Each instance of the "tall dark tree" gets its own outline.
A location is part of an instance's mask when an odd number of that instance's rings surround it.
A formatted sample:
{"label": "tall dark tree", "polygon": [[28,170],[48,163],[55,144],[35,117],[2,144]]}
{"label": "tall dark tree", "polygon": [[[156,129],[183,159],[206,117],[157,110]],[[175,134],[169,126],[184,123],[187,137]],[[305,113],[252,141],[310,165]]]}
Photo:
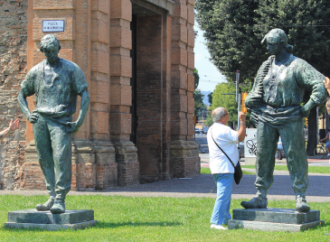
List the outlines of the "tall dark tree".
{"label": "tall dark tree", "polygon": [[274,28],[282,28],[286,33],[290,44],[294,46],[293,53],[296,56],[305,60],[315,68],[326,76],[330,76],[330,59],[328,56],[330,49],[330,27],[329,29],[330,21],[330,1],[298,0],[286,1],[288,0],[260,0],[258,9],[256,10],[256,14],[261,17],[255,19],[254,31],[257,38],[262,39],[265,33]]}
{"label": "tall dark tree", "polygon": [[[205,32],[204,36],[207,40],[207,44],[213,62],[226,77],[230,81],[234,79],[235,71],[239,69],[243,79],[255,77],[257,71],[262,62],[266,60],[269,55],[265,47],[261,45],[261,41],[265,35],[273,28],[281,28],[287,33],[289,41],[294,47],[293,54],[305,60],[326,76],[330,76],[330,58],[327,57],[330,49],[330,18],[328,17],[330,13],[330,1],[298,0],[213,0],[196,0],[197,20],[201,27]],[[316,126],[309,125],[309,150],[312,150],[316,143],[313,133],[317,133]],[[309,117],[310,123],[316,123],[315,111]]]}
{"label": "tall dark tree", "polygon": [[213,98],[212,96],[213,92],[212,92],[207,95],[208,97],[208,101],[211,107],[212,104]]}
{"label": "tall dark tree", "polygon": [[330,58],[326,57],[329,52],[330,44],[329,35],[330,37],[330,18],[328,17],[330,13],[330,1],[298,0],[226,0],[196,0],[197,20],[201,28],[205,31],[204,36],[207,41],[207,45],[213,62],[223,74],[225,74],[228,80],[234,80],[235,70],[240,70],[242,79],[253,79],[261,63],[266,60],[269,55],[265,47],[261,45],[261,41],[266,33],[275,28],[281,28],[287,33],[290,44],[294,45],[294,55],[304,59],[322,73],[328,76],[330,75]]}
{"label": "tall dark tree", "polygon": [[197,116],[201,109],[205,108],[205,103],[204,105],[203,100],[204,96],[199,89],[196,89],[193,94],[194,99],[195,103],[195,106],[194,115]]}
{"label": "tall dark tree", "polygon": [[199,80],[200,78],[198,72],[198,71],[195,67],[194,71],[193,76],[194,74],[194,84],[196,90],[199,84]]}
{"label": "tall dark tree", "polygon": [[207,45],[213,62],[224,75],[230,80],[235,80],[235,71],[240,69],[242,81],[248,78],[254,77],[259,66],[266,59],[265,50],[261,48],[261,39],[256,38],[254,31],[255,18],[259,17],[255,11],[258,7],[258,1],[254,0],[232,0],[228,1],[222,0],[196,0],[195,7],[197,11],[197,20],[201,28],[205,31],[204,36],[207,41]]}

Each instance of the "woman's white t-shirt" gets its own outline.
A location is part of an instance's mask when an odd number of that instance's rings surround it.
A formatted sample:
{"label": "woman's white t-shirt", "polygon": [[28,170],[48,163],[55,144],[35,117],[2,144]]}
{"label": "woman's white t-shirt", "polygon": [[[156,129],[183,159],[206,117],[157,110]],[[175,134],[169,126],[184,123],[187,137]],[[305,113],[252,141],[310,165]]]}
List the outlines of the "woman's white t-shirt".
{"label": "woman's white t-shirt", "polygon": [[223,152],[219,149],[212,139],[211,132],[213,135],[214,139],[217,143],[231,159],[235,166],[238,162],[239,158],[239,154],[238,149],[236,144],[238,141],[238,132],[233,130],[228,126],[224,125],[220,123],[214,123],[210,129],[208,130],[207,137],[208,144],[209,150],[210,164],[209,162],[211,172],[212,174],[229,173],[234,173],[234,167]]}

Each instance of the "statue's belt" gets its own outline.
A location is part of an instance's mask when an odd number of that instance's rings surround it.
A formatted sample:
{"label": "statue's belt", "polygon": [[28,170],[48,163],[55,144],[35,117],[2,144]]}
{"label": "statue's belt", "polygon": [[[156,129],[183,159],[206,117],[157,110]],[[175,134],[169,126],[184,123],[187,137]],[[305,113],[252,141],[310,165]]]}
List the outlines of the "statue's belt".
{"label": "statue's belt", "polygon": [[295,121],[301,120],[303,116],[301,111],[301,107],[299,106],[283,107],[273,107],[269,105],[265,105],[261,107],[260,106],[259,110],[253,110],[258,117],[258,121],[261,121],[276,126],[281,125]]}
{"label": "statue's belt", "polygon": [[56,123],[67,126],[69,125],[68,122],[72,122],[72,118],[71,116],[67,116],[58,118],[55,118],[49,115],[43,113],[39,113],[38,111],[39,116],[40,114],[41,119],[48,120],[49,120]]}

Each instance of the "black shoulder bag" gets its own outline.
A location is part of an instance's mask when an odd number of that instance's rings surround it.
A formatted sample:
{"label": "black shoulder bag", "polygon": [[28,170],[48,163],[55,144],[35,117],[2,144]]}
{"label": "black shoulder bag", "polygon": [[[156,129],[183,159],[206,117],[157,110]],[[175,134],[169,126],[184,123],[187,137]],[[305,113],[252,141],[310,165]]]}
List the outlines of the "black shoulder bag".
{"label": "black shoulder bag", "polygon": [[216,142],[214,139],[213,134],[211,129],[211,135],[212,139],[217,146],[226,156],[229,160],[233,166],[235,170],[234,174],[234,178],[235,182],[237,185],[239,184],[241,179],[243,175],[242,169],[241,168],[239,160],[236,166],[235,166],[231,159],[228,156]]}

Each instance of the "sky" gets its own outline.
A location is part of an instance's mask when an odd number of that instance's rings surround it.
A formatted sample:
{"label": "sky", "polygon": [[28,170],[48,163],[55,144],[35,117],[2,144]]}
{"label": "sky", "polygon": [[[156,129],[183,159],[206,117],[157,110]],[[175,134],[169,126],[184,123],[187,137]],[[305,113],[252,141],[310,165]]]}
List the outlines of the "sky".
{"label": "sky", "polygon": [[195,21],[194,29],[199,32],[195,40],[195,46],[194,50],[195,54],[195,67],[198,71],[200,78],[198,88],[202,91],[209,91],[213,92],[217,84],[226,81],[226,79],[216,67],[210,60],[210,55],[206,46],[206,41],[203,36],[203,32],[199,27],[197,22]]}

